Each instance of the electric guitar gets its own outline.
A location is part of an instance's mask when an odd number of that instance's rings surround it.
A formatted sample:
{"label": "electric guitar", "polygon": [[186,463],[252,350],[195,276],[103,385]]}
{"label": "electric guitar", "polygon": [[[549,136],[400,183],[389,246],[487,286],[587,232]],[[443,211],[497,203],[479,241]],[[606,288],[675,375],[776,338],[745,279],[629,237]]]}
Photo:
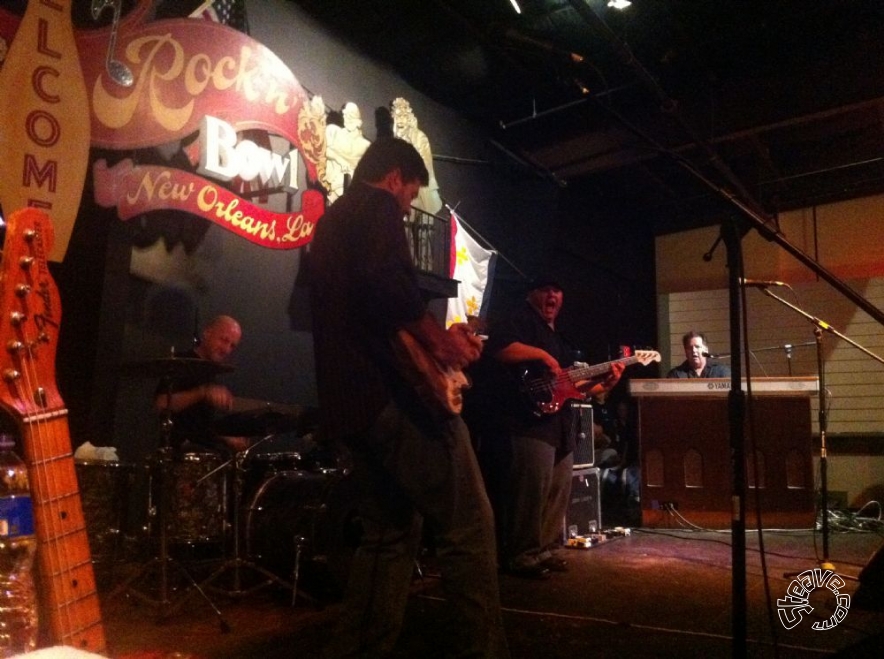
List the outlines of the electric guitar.
{"label": "electric guitar", "polygon": [[28,468],[36,531],[41,623],[46,620],[52,644],[71,646],[93,653],[102,653],[106,647],[88,540],[72,453],[65,405],[56,387],[54,366],[61,316],[58,291],[47,267],[47,260],[54,238],[53,226],[45,212],[36,208],[25,208],[9,215],[0,271],[0,394],[0,407],[16,421],[23,441],[24,457]]}
{"label": "electric guitar", "polygon": [[463,390],[470,387],[470,380],[461,370],[444,367],[406,330],[400,329],[394,337],[393,346],[400,372],[415,389],[422,400],[432,409],[444,415],[454,416],[461,413],[463,406]]}
{"label": "electric guitar", "polygon": [[557,413],[565,403],[571,400],[582,400],[586,397],[577,388],[577,383],[594,380],[611,371],[614,364],[620,363],[626,366],[636,363],[647,364],[661,361],[661,356],[658,351],[638,350],[634,355],[595,365],[576,364],[563,370],[558,376],[548,373],[538,376],[533,368],[525,369],[521,374],[520,389],[533,413],[538,416]]}

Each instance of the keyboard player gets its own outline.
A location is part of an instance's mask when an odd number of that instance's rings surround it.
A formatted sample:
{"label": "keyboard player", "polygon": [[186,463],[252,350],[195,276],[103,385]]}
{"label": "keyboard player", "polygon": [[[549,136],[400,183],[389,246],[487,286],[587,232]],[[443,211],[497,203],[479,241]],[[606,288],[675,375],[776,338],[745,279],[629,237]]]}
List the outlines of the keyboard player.
{"label": "keyboard player", "polygon": [[731,368],[726,364],[709,361],[710,355],[704,334],[691,330],[682,336],[682,342],[685,354],[685,361],[668,372],[667,378],[727,378],[731,376]]}

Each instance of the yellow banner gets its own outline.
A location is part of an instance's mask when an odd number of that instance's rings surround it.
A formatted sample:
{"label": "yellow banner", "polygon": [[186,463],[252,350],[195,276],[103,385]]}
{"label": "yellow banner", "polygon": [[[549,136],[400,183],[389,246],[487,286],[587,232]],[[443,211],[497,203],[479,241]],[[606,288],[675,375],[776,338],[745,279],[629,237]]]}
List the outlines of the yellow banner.
{"label": "yellow banner", "polygon": [[70,0],[31,0],[28,5],[0,72],[0,174],[0,205],[7,216],[18,209],[30,206],[45,209],[52,219],[57,236],[49,259],[56,261],[63,260],[78,211],[88,165],[90,140],[90,117],[88,99],[72,25]]}

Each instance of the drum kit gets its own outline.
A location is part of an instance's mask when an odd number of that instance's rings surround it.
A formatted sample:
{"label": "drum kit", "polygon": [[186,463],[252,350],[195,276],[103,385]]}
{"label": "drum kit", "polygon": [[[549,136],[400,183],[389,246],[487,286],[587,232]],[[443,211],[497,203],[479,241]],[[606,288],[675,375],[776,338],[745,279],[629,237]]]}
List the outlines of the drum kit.
{"label": "drum kit", "polygon": [[[342,587],[359,529],[351,483],[336,465],[309,464],[297,451],[268,452],[259,450],[276,436],[303,430],[303,408],[239,399],[239,409],[220,419],[212,429],[216,435],[251,438],[250,447],[231,456],[209,452],[175,454],[171,448],[172,416],[165,413],[161,425],[161,445],[147,463],[147,531],[154,554],[111,593],[111,597],[125,593],[158,607],[161,620],[178,610],[194,591],[199,593],[218,615],[223,632],[230,629],[206,590],[237,598],[274,584],[292,592],[292,606],[299,597],[315,604],[317,598],[298,587],[304,561],[323,565],[326,575],[337,582],[332,586]],[[96,465],[79,462],[77,468],[94,560],[116,559],[122,527],[120,493],[127,492],[135,467],[119,464],[112,470],[99,470]],[[156,378],[169,385],[178,379],[219,374],[231,368],[205,360],[170,357],[126,363],[122,371],[127,375]],[[218,547],[217,567],[203,581],[197,581],[178,557],[195,547]],[[170,578],[174,571],[183,576],[189,585],[174,602],[171,598],[173,589]],[[101,502],[94,495],[98,491],[114,493],[109,501]],[[136,586],[149,583],[150,593]]]}

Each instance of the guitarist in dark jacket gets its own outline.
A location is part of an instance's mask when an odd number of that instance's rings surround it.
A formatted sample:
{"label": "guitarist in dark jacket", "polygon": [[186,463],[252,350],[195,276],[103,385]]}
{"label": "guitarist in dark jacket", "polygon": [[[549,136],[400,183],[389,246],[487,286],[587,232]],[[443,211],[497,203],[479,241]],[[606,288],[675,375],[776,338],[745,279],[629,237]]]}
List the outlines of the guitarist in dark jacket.
{"label": "guitarist in dark jacket", "polygon": [[[563,521],[569,499],[573,472],[574,433],[570,432],[573,412],[567,404],[557,413],[536,415],[531,412],[531,402],[513,391],[511,386],[509,399],[499,406],[497,420],[504,437],[498,439],[498,449],[502,449],[502,458],[495,467],[504,471],[503,477],[494,480],[505,485],[505,491],[498,496],[503,508],[498,514],[503,569],[511,575],[531,578],[546,578],[550,571],[566,571],[565,561],[554,554],[560,545]],[[554,325],[562,307],[564,295],[561,286],[553,279],[544,277],[533,280],[524,305],[512,317],[492,328],[485,353],[513,374],[525,371],[553,377],[561,375],[563,369],[573,364],[575,352]],[[623,369],[623,364],[614,363],[603,380],[580,383],[578,389],[587,397],[610,389],[618,382]]]}
{"label": "guitarist in dark jacket", "polygon": [[326,656],[385,656],[393,649],[402,623],[424,519],[432,533],[447,598],[452,608],[451,655],[508,658],[500,614],[493,516],[464,422],[456,411],[438,407],[418,394],[410,377],[402,376],[393,345],[403,330],[445,370],[455,371],[478,359],[482,342],[462,325],[446,330],[426,311],[407,243],[403,219],[422,185],[427,185],[428,173],[418,152],[404,140],[383,137],[369,146],[359,162],[352,183],[318,223],[310,254],[311,305],[321,430],[327,440],[345,443],[353,459],[353,476],[360,491],[361,541],[354,557],[340,617]]}

